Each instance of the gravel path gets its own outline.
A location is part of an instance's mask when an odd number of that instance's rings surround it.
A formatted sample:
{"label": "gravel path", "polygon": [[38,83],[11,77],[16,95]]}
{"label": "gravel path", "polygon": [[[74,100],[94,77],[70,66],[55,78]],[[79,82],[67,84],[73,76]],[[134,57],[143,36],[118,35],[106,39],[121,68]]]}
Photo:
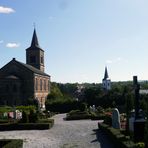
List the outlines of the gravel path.
{"label": "gravel path", "polygon": [[65,114],[54,115],[55,122],[54,126],[49,130],[41,130],[21,131],[10,131],[0,132],[0,139],[14,138],[23,139],[24,139],[24,141],[23,148],[113,148],[113,146],[107,140],[106,136],[98,130],[98,126],[97,125],[98,121],[85,120],[69,121],[64,121],[63,119],[65,116]]}

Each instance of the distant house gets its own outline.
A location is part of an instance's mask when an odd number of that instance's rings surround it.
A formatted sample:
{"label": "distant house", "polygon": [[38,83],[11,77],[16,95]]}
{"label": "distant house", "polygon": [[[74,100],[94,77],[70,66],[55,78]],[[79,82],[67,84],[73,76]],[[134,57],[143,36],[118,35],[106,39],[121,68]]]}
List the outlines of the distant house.
{"label": "distant house", "polygon": [[109,79],[108,70],[107,72],[107,67],[105,67],[104,79],[103,77],[102,82],[102,88],[106,91],[107,91],[111,89],[111,80]]}
{"label": "distant house", "polygon": [[0,105],[9,105],[11,106],[16,105],[20,105],[25,104],[27,99],[32,98],[36,100],[41,108],[45,109],[45,101],[47,96],[50,91],[50,76],[44,72],[44,67],[45,69],[44,62],[44,50],[40,48],[38,41],[37,35],[36,34],[36,30],[34,29],[31,45],[30,47],[26,49],[26,64],[22,63],[23,62],[18,61],[14,58],[8,63],[0,69]]}

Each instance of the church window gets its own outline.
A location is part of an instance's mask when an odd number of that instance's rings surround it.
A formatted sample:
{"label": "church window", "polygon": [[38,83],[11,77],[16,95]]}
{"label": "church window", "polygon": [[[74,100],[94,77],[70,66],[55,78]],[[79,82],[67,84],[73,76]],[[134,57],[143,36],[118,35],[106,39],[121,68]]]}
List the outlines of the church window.
{"label": "church window", "polygon": [[40,89],[42,92],[42,80],[40,78]]}
{"label": "church window", "polygon": [[41,63],[43,63],[43,56],[41,56]]}
{"label": "church window", "polygon": [[46,80],[44,80],[44,90],[46,90]]}
{"label": "church window", "polygon": [[48,81],[48,91],[50,91],[50,81]]}
{"label": "church window", "polygon": [[37,91],[38,89],[38,79],[36,77],[36,85],[35,86]]}
{"label": "church window", "polygon": [[36,63],[36,56],[30,56],[30,63]]}

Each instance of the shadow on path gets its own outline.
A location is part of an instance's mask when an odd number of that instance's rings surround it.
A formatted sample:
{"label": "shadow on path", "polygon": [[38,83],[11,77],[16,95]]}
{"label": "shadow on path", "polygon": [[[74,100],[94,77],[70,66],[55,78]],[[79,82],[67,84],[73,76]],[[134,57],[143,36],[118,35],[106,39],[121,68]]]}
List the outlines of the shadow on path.
{"label": "shadow on path", "polygon": [[108,136],[99,129],[94,129],[93,131],[94,133],[92,134],[96,134],[96,139],[92,141],[91,142],[91,143],[96,142],[98,141],[100,144],[100,148],[115,148],[115,147],[112,143],[108,138]]}

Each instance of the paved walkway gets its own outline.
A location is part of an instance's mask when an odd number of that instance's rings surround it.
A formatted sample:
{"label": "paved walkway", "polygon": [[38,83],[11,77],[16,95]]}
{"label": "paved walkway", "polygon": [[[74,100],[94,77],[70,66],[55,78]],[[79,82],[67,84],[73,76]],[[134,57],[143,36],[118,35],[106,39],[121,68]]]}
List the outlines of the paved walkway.
{"label": "paved walkway", "polygon": [[53,117],[55,120],[55,125],[49,130],[42,130],[22,131],[12,131],[0,132],[0,139],[5,138],[17,138],[24,139],[24,142],[23,147],[26,148],[113,148],[112,144],[108,141],[106,136],[98,130],[98,126],[97,125],[98,121],[85,120],[69,121],[64,121],[63,119],[65,116],[65,114],[60,114]]}

